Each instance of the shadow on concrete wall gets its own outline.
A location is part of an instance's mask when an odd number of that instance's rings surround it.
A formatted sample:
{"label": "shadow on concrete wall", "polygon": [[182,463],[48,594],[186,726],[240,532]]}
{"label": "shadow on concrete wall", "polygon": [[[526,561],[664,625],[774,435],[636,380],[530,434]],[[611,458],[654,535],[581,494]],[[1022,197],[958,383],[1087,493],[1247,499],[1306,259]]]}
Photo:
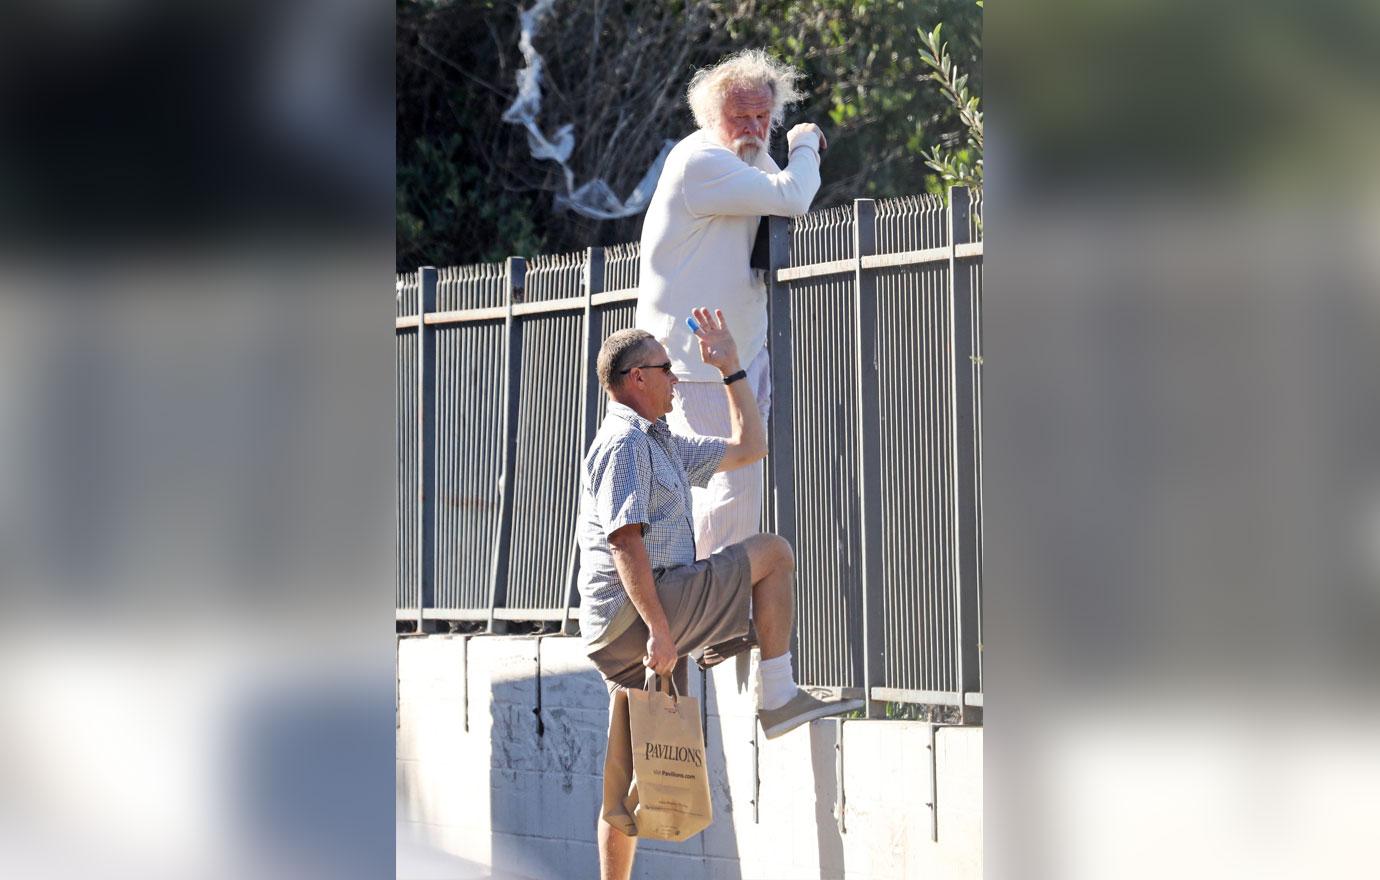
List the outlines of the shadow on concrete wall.
{"label": "shadow on concrete wall", "polygon": [[[400,641],[398,757],[399,823],[422,842],[492,868],[493,876],[559,880],[598,876],[596,826],[602,803],[602,781],[608,728],[608,697],[604,682],[588,662],[578,639],[434,636]],[[839,724],[821,721],[767,744],[756,723],[750,662],[744,657],[704,675],[690,675],[690,695],[702,701],[715,820],[707,830],[682,843],[640,840],[633,876],[642,880],[740,880],[761,877],[842,877],[846,848],[837,826]]]}
{"label": "shadow on concrete wall", "polygon": [[[543,662],[556,645],[533,639],[533,666],[541,670],[538,676],[506,675],[504,669],[492,669],[486,718],[471,716],[471,730],[488,723],[491,754],[489,777],[492,864],[495,871],[540,880],[598,876],[596,827],[602,804],[602,777],[607,742],[608,698],[603,679],[591,668],[571,670],[568,641],[559,647],[564,657]],[[633,874],[634,880],[699,880],[741,880],[733,796],[727,784],[722,736],[705,737],[716,819],[707,831],[681,842],[640,839]],[[702,676],[691,673],[691,695],[705,704]],[[481,796],[480,779],[475,777],[475,796]],[[707,718],[711,728],[720,722],[716,717]]]}
{"label": "shadow on concrete wall", "polygon": [[729,781],[729,768],[725,745],[726,720],[721,716],[711,712],[719,702],[714,699],[715,679],[698,671],[692,665],[690,678],[705,717],[706,760],[708,768],[714,819],[710,827],[693,839],[699,839],[701,852],[705,859],[704,876],[720,880],[742,880],[736,823],[740,820],[736,810],[743,802],[741,796],[735,799],[735,792]]}
{"label": "shadow on concrete wall", "polygon": [[821,877],[843,877],[845,873],[845,858],[840,823],[836,810],[840,804],[837,770],[843,723],[836,721],[822,723],[811,723],[809,730],[812,774],[814,778],[816,798],[814,811],[818,860]]}
{"label": "shadow on concrete wall", "polygon": [[[719,766],[732,765],[733,785],[724,787],[721,797],[744,825],[742,838],[748,845],[746,874],[756,877],[801,877],[842,878],[845,874],[845,850],[838,820],[841,725],[836,719],[818,721],[784,739],[767,743],[755,719],[755,694],[750,656],[744,654],[705,677],[711,725],[718,725],[722,736],[717,738]],[[725,755],[721,743],[732,735],[743,741],[733,743],[732,756]],[[809,851],[811,835],[814,839],[814,852]]]}
{"label": "shadow on concrete wall", "polygon": [[[683,843],[643,841],[633,875],[640,880],[743,880],[747,878],[841,878],[847,869],[867,877],[931,876],[973,878],[982,876],[982,728],[933,727],[924,722],[822,719],[769,743],[759,737],[749,663],[746,659],[718,667],[706,677],[691,675],[691,695],[703,695],[715,821],[706,831]],[[596,823],[602,800],[602,772],[607,739],[608,699],[602,680],[589,664],[577,638],[427,636],[399,640],[397,763],[399,828],[428,845],[492,869],[494,878],[577,878],[597,876]],[[936,821],[940,838],[931,842],[925,829]]]}

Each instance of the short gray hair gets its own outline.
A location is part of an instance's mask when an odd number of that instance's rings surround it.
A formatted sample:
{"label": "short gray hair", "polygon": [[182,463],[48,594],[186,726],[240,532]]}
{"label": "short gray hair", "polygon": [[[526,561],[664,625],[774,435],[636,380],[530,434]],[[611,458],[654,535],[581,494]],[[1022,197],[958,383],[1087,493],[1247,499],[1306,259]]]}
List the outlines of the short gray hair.
{"label": "short gray hair", "polygon": [[700,69],[692,77],[688,88],[687,97],[697,125],[701,128],[713,129],[719,123],[725,95],[734,88],[769,89],[773,97],[771,127],[775,128],[783,122],[786,107],[801,99],[802,95],[795,84],[802,75],[789,65],[774,59],[761,49],[747,49],[731,55],[712,66]]}
{"label": "short gray hair", "polygon": [[599,352],[596,365],[597,374],[601,385],[604,389],[616,388],[620,385],[624,377],[621,371],[629,368],[629,363],[641,349],[645,347],[648,341],[655,341],[653,336],[645,330],[633,328],[615,332],[605,339]]}

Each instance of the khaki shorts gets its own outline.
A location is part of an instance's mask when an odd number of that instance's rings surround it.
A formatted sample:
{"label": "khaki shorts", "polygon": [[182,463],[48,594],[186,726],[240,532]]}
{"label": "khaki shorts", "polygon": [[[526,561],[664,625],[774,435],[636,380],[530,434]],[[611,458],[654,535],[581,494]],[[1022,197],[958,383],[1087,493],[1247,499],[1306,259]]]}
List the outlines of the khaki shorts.
{"label": "khaki shorts", "polygon": [[[722,642],[748,633],[751,590],[750,564],[747,552],[741,544],[733,544],[699,562],[654,571],[655,584],[679,657],[673,678],[680,693],[686,693],[688,686],[687,655],[705,646]],[[650,631],[639,615],[630,627],[608,644],[592,652],[590,658],[605,679],[611,694],[616,687],[643,687],[647,670],[643,663]]]}

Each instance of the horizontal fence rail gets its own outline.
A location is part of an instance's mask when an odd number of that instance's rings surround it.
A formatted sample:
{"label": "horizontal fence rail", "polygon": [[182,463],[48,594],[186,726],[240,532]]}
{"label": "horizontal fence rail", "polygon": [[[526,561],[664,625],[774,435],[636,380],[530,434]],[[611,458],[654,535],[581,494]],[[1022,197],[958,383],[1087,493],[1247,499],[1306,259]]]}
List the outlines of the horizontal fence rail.
{"label": "horizontal fence rail", "polygon": [[[946,200],[931,195],[855,203],[791,218],[771,218],[768,283],[773,399],[762,528],[785,536],[796,550],[797,635],[793,649],[801,681],[867,697],[870,716],[892,701],[954,706],[965,721],[981,704],[981,269],[983,249],[980,194],[956,187]],[[573,633],[577,607],[579,463],[607,409],[593,366],[602,339],[633,324],[641,256],[636,242],[571,253],[400,274],[396,280],[398,470],[397,619],[424,629],[463,620],[503,633],[515,622],[547,622]]]}

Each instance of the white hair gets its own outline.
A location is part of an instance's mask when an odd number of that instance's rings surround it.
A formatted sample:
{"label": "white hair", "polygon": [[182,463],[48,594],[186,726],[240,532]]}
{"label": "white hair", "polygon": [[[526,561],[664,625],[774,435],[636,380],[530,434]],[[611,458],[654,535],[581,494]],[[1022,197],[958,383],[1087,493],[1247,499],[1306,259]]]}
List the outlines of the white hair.
{"label": "white hair", "polygon": [[771,127],[775,128],[783,122],[786,107],[804,97],[795,85],[801,74],[789,65],[774,59],[761,49],[747,49],[731,55],[714,65],[696,71],[690,80],[687,97],[697,125],[701,128],[714,129],[719,123],[725,96],[734,89],[769,89],[773,97]]}

